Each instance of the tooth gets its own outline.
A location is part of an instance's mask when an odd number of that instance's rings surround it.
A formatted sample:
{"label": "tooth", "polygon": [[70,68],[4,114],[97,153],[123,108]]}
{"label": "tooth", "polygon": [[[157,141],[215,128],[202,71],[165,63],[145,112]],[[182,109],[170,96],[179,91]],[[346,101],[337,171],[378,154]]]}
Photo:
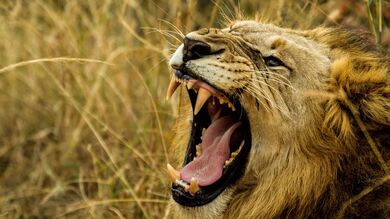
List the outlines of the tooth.
{"label": "tooth", "polygon": [[177,179],[174,183],[182,187],[187,191],[188,191],[189,185],[187,183],[180,179]]}
{"label": "tooth", "polygon": [[241,149],[245,143],[245,140],[243,140],[240,145],[239,148],[240,151]]}
{"label": "tooth", "polygon": [[167,166],[168,172],[171,178],[172,182],[176,182],[176,180],[180,179],[180,172],[175,169],[168,163]]}
{"label": "tooth", "polygon": [[230,158],[229,160],[225,160],[225,165],[222,167],[225,167],[229,165],[234,159],[235,158]]}
{"label": "tooth", "polygon": [[200,189],[198,185],[198,181],[193,177],[191,180],[190,187],[189,185],[188,191],[190,191],[192,195],[196,195],[194,194],[197,193]]}
{"label": "tooth", "polygon": [[235,158],[240,152],[242,148],[245,143],[245,140],[243,140],[240,145],[238,149],[234,152],[231,153],[231,158]]}
{"label": "tooth", "polygon": [[202,153],[202,151],[201,144],[197,144],[199,145],[196,145],[196,157],[199,157]]}
{"label": "tooth", "polygon": [[194,83],[190,81],[189,80],[187,84],[187,88],[188,90],[192,89],[192,88],[194,84]]}
{"label": "tooth", "polygon": [[212,94],[207,90],[203,88],[199,88],[199,92],[197,98],[194,111],[194,115],[198,115],[197,114],[200,110],[204,104],[209,98]]}
{"label": "tooth", "polygon": [[181,83],[177,82],[176,77],[172,77],[172,79],[171,80],[167,91],[166,100],[170,100],[169,99],[173,94],[177,88],[180,84]]}
{"label": "tooth", "polygon": [[228,107],[231,108],[232,111],[235,111],[236,110],[234,106],[231,102],[228,102]]}
{"label": "tooth", "polygon": [[218,97],[220,104],[225,104],[223,103],[227,102],[225,98],[223,97]]}
{"label": "tooth", "polygon": [[244,144],[245,144],[245,140],[243,140],[240,145],[237,151],[236,150],[237,154],[241,151],[241,150]]}

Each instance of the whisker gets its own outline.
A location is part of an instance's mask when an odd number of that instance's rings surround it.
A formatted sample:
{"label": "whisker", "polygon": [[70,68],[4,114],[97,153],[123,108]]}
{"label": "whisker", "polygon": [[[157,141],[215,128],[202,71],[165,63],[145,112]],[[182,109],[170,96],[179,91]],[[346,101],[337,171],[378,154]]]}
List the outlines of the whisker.
{"label": "whisker", "polygon": [[278,96],[282,99],[283,99],[283,98],[278,90],[269,84],[263,81],[258,79],[259,80],[253,79],[251,79],[266,86],[271,89],[275,91]]}
{"label": "whisker", "polygon": [[156,28],[151,28],[145,27],[147,28],[142,28],[150,31],[148,32],[150,33],[157,32],[169,38],[173,38],[175,40],[180,43],[182,42],[182,39],[181,39],[174,35],[178,33],[177,32],[168,30],[164,30]]}
{"label": "whisker", "polygon": [[[259,95],[261,93],[264,99],[266,99],[270,102],[271,106],[276,108],[277,109],[283,114],[289,117],[289,111],[280,107],[273,98],[271,99],[265,96],[264,91],[263,93],[261,89],[260,91],[258,87],[253,88],[253,84],[252,86],[248,86],[254,91],[256,95]],[[283,97],[278,93],[276,89],[274,89],[277,93],[281,99],[281,101],[284,101]],[[267,86],[271,88],[273,87]],[[271,89],[270,92],[272,92]]]}
{"label": "whisker", "polygon": [[161,21],[169,25],[170,26],[183,38],[185,37],[185,33],[184,35],[183,33],[177,26],[172,23],[168,21],[163,19],[158,19]]}
{"label": "whisker", "polygon": [[260,90],[252,87],[253,86],[248,86],[245,88],[249,93],[250,95],[262,103],[263,103],[263,100],[265,100],[267,104],[263,104],[263,106],[268,110],[266,111],[270,111],[274,104],[273,101]]}
{"label": "whisker", "polygon": [[[296,89],[290,84],[282,81],[275,78],[269,78],[266,80],[271,81],[287,86],[287,87],[292,89],[292,90],[296,91]],[[261,79],[257,79],[257,78],[254,80],[259,80]]]}
{"label": "whisker", "polygon": [[264,73],[264,74],[276,76],[282,79],[287,83],[291,83],[289,79],[285,76],[279,74],[271,71],[261,70],[252,70],[249,72],[256,73]]}
{"label": "whisker", "polygon": [[[270,98],[271,97],[266,96],[260,89],[256,89],[252,86],[251,85],[247,86],[246,85],[242,83],[236,82],[237,85],[244,88],[249,94],[250,95],[259,101],[264,105],[267,110],[267,111],[271,109],[267,107],[266,108],[266,104],[263,103],[263,99],[265,100],[266,100],[268,104],[267,105],[270,106],[272,101]],[[262,100],[261,97],[263,98]]]}

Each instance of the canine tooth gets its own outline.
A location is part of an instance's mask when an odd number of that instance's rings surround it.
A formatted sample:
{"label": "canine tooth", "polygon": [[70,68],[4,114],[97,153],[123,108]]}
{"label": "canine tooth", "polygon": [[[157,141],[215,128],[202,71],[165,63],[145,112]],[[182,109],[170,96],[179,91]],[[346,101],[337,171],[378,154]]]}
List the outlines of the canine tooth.
{"label": "canine tooth", "polygon": [[190,186],[188,188],[188,192],[189,190],[191,194],[194,195],[200,190],[199,186],[198,185],[198,181],[193,177],[191,180]]}
{"label": "canine tooth", "polygon": [[203,88],[199,88],[199,92],[197,98],[194,111],[194,115],[198,115],[197,114],[200,110],[204,104],[209,98],[212,94],[207,90]]}
{"label": "canine tooth", "polygon": [[180,84],[181,83],[177,82],[176,77],[172,77],[167,91],[166,100],[170,100],[169,99],[173,94],[177,88]]}
{"label": "canine tooth", "polygon": [[238,152],[232,152],[231,155],[232,158],[235,158],[238,154]]}
{"label": "canine tooth", "polygon": [[180,180],[180,172],[175,169],[168,163],[167,166],[168,172],[171,178],[172,182],[176,182],[179,178]]}

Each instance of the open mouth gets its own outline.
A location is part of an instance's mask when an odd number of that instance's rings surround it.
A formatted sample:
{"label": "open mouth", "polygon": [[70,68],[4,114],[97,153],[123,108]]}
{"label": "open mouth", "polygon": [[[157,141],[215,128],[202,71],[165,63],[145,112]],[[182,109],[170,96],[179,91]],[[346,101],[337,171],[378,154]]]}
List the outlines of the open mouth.
{"label": "open mouth", "polygon": [[202,80],[193,77],[184,70],[177,70],[172,78],[168,89],[167,98],[171,96],[180,84],[186,85],[187,87],[193,110],[193,117],[192,128],[186,152],[183,166],[181,170],[176,170],[168,163],[168,171],[172,179],[172,195],[174,200],[178,203],[185,206],[200,206],[208,203],[213,200],[229,186],[235,183],[242,175],[245,169],[249,152],[251,147],[251,139],[249,123],[246,112],[238,100],[225,94]]}

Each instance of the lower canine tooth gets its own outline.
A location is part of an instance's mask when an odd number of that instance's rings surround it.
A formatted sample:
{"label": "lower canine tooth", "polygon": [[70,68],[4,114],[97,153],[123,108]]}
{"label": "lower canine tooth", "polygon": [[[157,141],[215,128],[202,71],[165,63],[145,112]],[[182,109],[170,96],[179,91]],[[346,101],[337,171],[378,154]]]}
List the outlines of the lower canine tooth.
{"label": "lower canine tooth", "polygon": [[200,189],[198,185],[198,181],[193,177],[191,180],[190,186],[188,187],[188,191],[190,191],[192,195],[195,195]]}
{"label": "lower canine tooth", "polygon": [[200,110],[204,104],[210,97],[212,94],[207,90],[203,88],[199,88],[199,92],[198,93],[196,102],[194,111],[194,115],[198,115],[197,114]]}
{"label": "lower canine tooth", "polygon": [[180,179],[180,172],[175,169],[168,163],[167,166],[168,172],[172,181],[173,182],[174,182],[179,179]]}
{"label": "lower canine tooth", "polygon": [[176,77],[173,76],[171,79],[169,86],[167,91],[166,100],[170,100],[169,99],[173,94],[177,88],[180,84],[181,83],[177,82]]}

